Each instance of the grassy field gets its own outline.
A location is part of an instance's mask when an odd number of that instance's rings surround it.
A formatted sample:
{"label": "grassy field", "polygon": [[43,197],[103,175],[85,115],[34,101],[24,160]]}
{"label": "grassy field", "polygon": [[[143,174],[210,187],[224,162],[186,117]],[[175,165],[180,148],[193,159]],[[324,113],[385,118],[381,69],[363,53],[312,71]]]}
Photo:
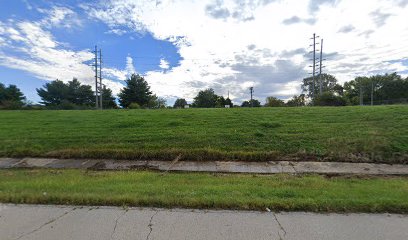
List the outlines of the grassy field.
{"label": "grassy field", "polygon": [[281,175],[259,175],[188,173],[179,173],[163,174],[155,172],[143,171],[119,172],[68,170],[0,170],[0,202],[39,204],[107,205],[131,206],[178,207],[188,208],[237,209],[264,210],[268,208],[275,210],[309,211],[324,212],[385,212],[408,213],[408,177],[388,178],[369,178],[365,179],[338,177],[330,178],[315,175],[303,176]]}
{"label": "grassy field", "polygon": [[257,161],[290,160],[345,161],[408,163],[408,106],[377,106],[373,107],[337,107],[273,108],[210,109],[134,110],[78,111],[0,111],[0,156],[20,156],[72,158],[99,158],[172,160],[181,154],[181,160],[234,160]]}

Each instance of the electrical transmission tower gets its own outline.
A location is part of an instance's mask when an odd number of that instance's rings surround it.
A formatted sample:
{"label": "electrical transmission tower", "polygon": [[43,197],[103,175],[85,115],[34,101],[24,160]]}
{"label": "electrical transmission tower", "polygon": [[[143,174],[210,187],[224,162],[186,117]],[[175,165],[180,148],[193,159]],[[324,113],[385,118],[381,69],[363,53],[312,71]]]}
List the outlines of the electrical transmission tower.
{"label": "electrical transmission tower", "polygon": [[[312,65],[308,66],[311,67],[312,67],[312,73],[310,73],[312,76],[312,99],[316,98],[315,97],[316,87],[316,75],[317,71],[316,70],[316,66],[318,66],[320,67],[319,76],[319,84],[320,94],[322,91],[322,83],[321,79],[322,65],[322,46],[320,52],[320,57],[321,58],[316,58],[316,52],[318,52],[320,51],[316,49],[316,45],[320,44],[318,43],[316,43],[316,39],[320,37],[313,33],[313,37],[311,39],[313,40],[313,44],[309,45],[309,46],[313,47],[313,49],[310,53],[314,54],[313,55],[312,59]],[[318,60],[320,59],[320,64],[316,64],[316,60]],[[322,40],[321,45],[323,42]]]}
{"label": "electrical transmission tower", "polygon": [[[96,44],[94,53],[95,55],[94,59],[95,63],[94,62],[95,72],[95,108],[98,109],[103,109],[102,103],[103,99],[103,92],[102,73],[102,52],[100,48],[99,51],[99,58],[98,55],[98,50]],[[98,65],[99,67],[99,73],[98,70]]]}

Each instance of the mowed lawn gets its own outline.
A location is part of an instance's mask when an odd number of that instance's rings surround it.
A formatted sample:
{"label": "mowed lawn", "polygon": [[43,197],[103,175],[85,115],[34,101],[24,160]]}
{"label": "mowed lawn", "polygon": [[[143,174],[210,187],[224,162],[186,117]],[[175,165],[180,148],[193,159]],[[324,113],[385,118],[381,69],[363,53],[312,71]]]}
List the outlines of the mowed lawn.
{"label": "mowed lawn", "polygon": [[188,173],[170,173],[166,174],[146,171],[99,171],[71,170],[0,170],[0,202],[40,204],[106,205],[199,208],[264,210],[268,208],[272,210],[329,212],[385,212],[408,213],[408,181],[407,177],[382,178],[357,178],[337,177],[331,178],[315,175],[297,176],[282,174],[270,175]]}
{"label": "mowed lawn", "polygon": [[391,106],[275,108],[198,109],[129,110],[79,111],[0,111],[0,156],[15,157],[30,156],[35,157],[98,158],[174,160],[179,154],[182,160],[235,160],[256,161],[289,160],[346,161],[408,163],[408,105]]}

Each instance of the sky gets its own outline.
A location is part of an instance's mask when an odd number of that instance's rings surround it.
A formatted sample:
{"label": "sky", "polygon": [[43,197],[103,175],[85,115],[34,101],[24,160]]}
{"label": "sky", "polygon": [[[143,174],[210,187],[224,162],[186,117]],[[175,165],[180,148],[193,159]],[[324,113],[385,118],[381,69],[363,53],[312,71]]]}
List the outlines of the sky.
{"label": "sky", "polygon": [[190,103],[199,91],[212,87],[218,95],[229,96],[236,105],[249,98],[249,87],[254,86],[254,97],[262,102],[268,96],[274,96],[285,100],[301,92],[300,86],[303,78],[310,76],[312,35],[316,33],[318,44],[323,38],[323,72],[336,76],[340,83],[351,80],[355,77],[396,72],[404,77],[408,77],[408,0],[183,0],[61,0],[57,1],[43,0],[0,0],[0,83],[17,85],[32,102],[40,102],[35,90],[48,82],[57,79],[68,81],[75,77],[84,84],[94,86],[93,53],[96,44],[102,51],[104,83],[117,94],[124,85],[124,80],[133,73],[143,75],[156,95],[166,98],[169,105],[179,98],[185,98]]}

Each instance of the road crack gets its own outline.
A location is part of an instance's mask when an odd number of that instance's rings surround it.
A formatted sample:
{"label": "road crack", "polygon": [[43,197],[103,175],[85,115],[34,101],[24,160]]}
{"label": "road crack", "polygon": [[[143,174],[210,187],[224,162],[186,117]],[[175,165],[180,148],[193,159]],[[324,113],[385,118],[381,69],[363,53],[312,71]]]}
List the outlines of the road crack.
{"label": "road crack", "polygon": [[278,219],[275,213],[273,213],[273,215],[281,231],[284,231],[283,232],[283,238],[282,236],[280,232],[280,231],[278,231],[278,235],[280,240],[283,240],[286,236],[286,231],[281,224]]}
{"label": "road crack", "polygon": [[38,231],[42,229],[44,227],[55,222],[68,214],[77,209],[75,208],[73,208],[68,211],[65,212],[59,216],[43,224],[37,228],[29,232],[22,235],[15,239],[16,240],[18,240],[29,235],[33,234]]}
{"label": "road crack", "polygon": [[148,225],[149,229],[150,230],[148,236],[147,234],[146,240],[149,240],[151,234],[153,230],[153,225],[152,221],[153,223],[153,217],[154,219],[155,215],[157,215],[159,211],[156,211],[151,217]]}
{"label": "road crack", "polygon": [[110,237],[110,239],[113,239],[113,237],[115,233],[117,228],[118,222],[127,212],[129,210],[124,210],[124,211],[121,215],[116,218],[114,227]]}
{"label": "road crack", "polygon": [[292,168],[294,172],[295,176],[297,173],[297,171],[296,170],[293,162],[290,162],[289,164]]}

